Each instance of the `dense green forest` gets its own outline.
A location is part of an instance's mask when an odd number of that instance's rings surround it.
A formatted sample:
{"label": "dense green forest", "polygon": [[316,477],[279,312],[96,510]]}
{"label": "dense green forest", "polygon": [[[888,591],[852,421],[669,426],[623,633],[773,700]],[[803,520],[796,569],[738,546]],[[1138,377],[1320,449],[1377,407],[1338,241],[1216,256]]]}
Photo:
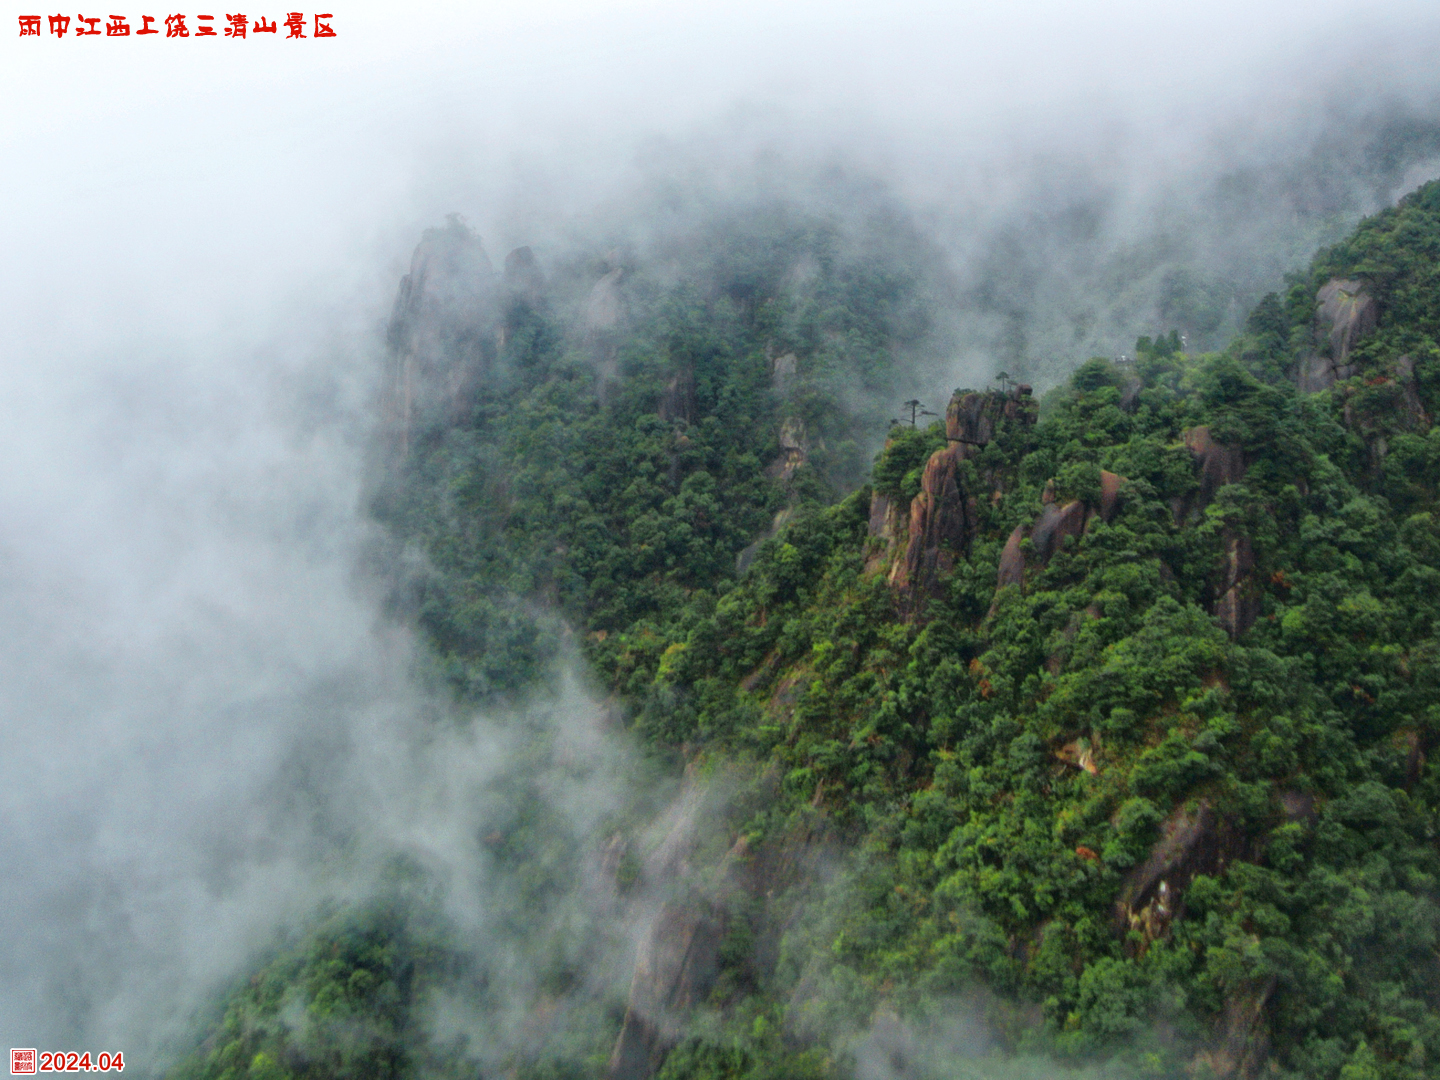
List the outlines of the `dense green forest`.
{"label": "dense green forest", "polygon": [[[1242,335],[1220,353],[1186,354],[1168,327],[1116,360],[1094,357],[1041,396],[1005,377],[902,412],[907,359],[935,346],[936,271],[921,238],[888,221],[880,234],[793,210],[722,219],[661,268],[621,249],[540,269],[526,248],[495,271],[461,222],[427,234],[396,306],[373,515],[411,558],[395,576],[394,613],[424,629],[438,673],[462,707],[510,715],[536,762],[554,750],[544,699],[559,670],[580,665],[634,754],[635,793],[588,836],[553,827],[546,795],[516,768],[505,825],[475,842],[511,883],[500,922],[531,974],[520,1002],[494,960],[457,937],[422,870],[399,863],[376,901],[317,920],[225,996],[199,1049],[173,1072],[187,1080],[426,1076],[734,1078],[1065,1075],[1302,1077],[1371,1080],[1440,1076],[1440,774],[1440,428],[1440,182],[1373,216],[1255,308]],[[438,1000],[467,1000],[482,1022],[438,1036],[433,1014]],[[608,908],[575,883],[603,844]],[[469,273],[482,283],[465,293],[441,289]]]}

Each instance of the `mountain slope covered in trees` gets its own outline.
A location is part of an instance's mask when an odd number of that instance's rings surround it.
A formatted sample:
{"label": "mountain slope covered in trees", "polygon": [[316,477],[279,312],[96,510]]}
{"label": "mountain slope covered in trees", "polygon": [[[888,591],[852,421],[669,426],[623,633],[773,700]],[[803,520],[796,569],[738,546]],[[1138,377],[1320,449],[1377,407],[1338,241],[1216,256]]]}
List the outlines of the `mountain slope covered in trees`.
{"label": "mountain slope covered in trees", "polygon": [[[392,318],[385,466],[373,513],[424,565],[396,582],[396,610],[422,625],[455,695],[478,707],[523,709],[559,665],[579,656],[616,719],[679,792],[661,825],[639,797],[595,835],[560,843],[544,829],[543,796],[516,783],[513,821],[476,846],[510,860],[528,884],[511,921],[533,946],[523,1031],[495,1051],[433,1031],[438,996],[485,1000],[499,978],[451,938],[413,871],[383,904],[319,927],[230,996],[206,1043],[178,1072],[196,1078],[453,1075],[640,1078],[1003,1075],[1000,1070],[1105,1068],[1128,1075],[1401,1078],[1440,1076],[1440,777],[1440,429],[1440,183],[1371,218],[1259,306],[1223,353],[1185,355],[1175,334],[1139,341],[1132,361],[1089,360],[1043,397],[1008,382],[954,393],[944,417],[891,421],[907,355],[926,350],[943,292],[918,236],[886,242],[825,219],[778,212],[734,221],[675,256],[676,273],[618,251],[549,268],[521,248],[497,271],[460,222],[426,236]],[[580,925],[554,916],[580,894],[589,947],[547,947]],[[577,893],[576,879],[601,846],[601,893]],[[638,956],[604,935],[617,919],[635,935]]]}

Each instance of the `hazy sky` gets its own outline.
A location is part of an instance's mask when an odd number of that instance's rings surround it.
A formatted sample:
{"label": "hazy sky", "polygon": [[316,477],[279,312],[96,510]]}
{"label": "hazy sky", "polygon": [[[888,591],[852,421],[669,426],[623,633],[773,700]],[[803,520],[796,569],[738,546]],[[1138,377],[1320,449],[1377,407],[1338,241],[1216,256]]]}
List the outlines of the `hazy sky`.
{"label": "hazy sky", "polygon": [[[312,864],[361,791],[394,811],[425,767],[381,777],[382,748],[405,745],[425,697],[407,683],[409,643],[376,623],[374,604],[352,570],[363,537],[357,440],[391,297],[420,230],[458,209],[476,224],[494,256],[620,199],[659,155],[693,153],[700,164],[777,148],[801,158],[836,153],[887,178],[940,222],[937,232],[964,262],[966,222],[993,220],[1048,182],[1061,189],[1078,161],[1115,180],[1114,204],[1142,206],[1150,189],[1250,161],[1321,130],[1333,109],[1368,100],[1434,107],[1440,22],[1431,3],[1276,2],[724,3],[327,4],[337,36],[330,40],[19,37],[16,16],[54,11],[8,0],[0,45],[0,825],[0,1043],[56,1048],[55,1040],[137,1038],[306,902]],[[322,755],[346,761],[307,810],[294,801],[295,767]],[[1440,173],[1422,162],[1407,184]]]}
{"label": "hazy sky", "polygon": [[456,208],[485,225],[500,203],[541,195],[573,207],[601,195],[646,138],[680,138],[745,111],[783,110],[786,141],[848,142],[853,153],[911,165],[906,182],[941,187],[983,173],[1000,186],[1014,159],[1082,138],[1100,155],[1161,141],[1179,168],[1210,152],[1209,127],[1253,113],[1258,126],[1326,83],[1393,81],[1402,95],[1438,24],[1432,3],[1221,2],[809,3],[568,2],[520,4],[347,3],[334,10],[334,40],[215,39],[19,37],[15,21],[0,36],[0,152],[5,163],[5,297],[27,329],[64,319],[67,333],[109,339],[120,329],[150,330],[161,317],[175,330],[262,322],[295,290],[333,296],[407,250],[416,225]]}

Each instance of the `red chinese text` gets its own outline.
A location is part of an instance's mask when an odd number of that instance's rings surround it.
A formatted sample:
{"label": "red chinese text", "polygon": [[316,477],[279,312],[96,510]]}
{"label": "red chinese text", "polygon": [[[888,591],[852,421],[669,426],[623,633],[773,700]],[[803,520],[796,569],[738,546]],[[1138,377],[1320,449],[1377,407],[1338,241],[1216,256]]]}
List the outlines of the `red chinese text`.
{"label": "red chinese text", "polygon": [[[306,13],[288,12],[282,22],[263,16],[252,17],[245,14],[225,14],[224,37],[240,40],[258,34],[276,34],[282,25],[287,31],[286,39],[333,38],[337,36],[332,24],[333,13],[314,13],[313,34],[307,36]],[[103,35],[99,24],[104,22],[103,36],[110,37],[159,35],[157,16],[139,16],[142,26],[134,30],[128,16],[112,14],[106,17],[48,15],[49,33],[62,38],[73,28],[76,37]],[[216,16],[203,14],[189,16],[175,12],[163,18],[166,38],[187,38],[192,36],[192,30],[186,19],[194,18],[194,37],[217,37]],[[39,15],[18,15],[19,36],[42,37],[42,25],[46,17]]]}

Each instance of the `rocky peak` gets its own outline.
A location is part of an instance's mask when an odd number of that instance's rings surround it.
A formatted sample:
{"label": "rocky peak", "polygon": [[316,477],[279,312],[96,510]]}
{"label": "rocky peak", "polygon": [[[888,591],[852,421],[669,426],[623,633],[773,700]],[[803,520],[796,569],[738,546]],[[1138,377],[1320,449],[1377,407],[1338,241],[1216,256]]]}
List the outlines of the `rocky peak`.
{"label": "rocky peak", "polygon": [[424,352],[426,360],[435,360],[434,352],[467,331],[483,328],[493,317],[495,272],[482,243],[457,214],[450,214],[445,227],[427,229],[412,256],[410,272],[402,278],[389,323],[388,340],[393,350]]}
{"label": "rocky peak", "polygon": [[1316,299],[1315,336],[1321,347],[1301,360],[1296,373],[1297,386],[1301,391],[1314,392],[1325,390],[1356,372],[1349,358],[1358,341],[1377,327],[1379,314],[1378,305],[1363,281],[1336,278],[1329,281],[1317,291]]}
{"label": "rocky peak", "polygon": [[993,440],[996,420],[1000,419],[1019,420],[1024,416],[1033,424],[1031,399],[1033,390],[1029,385],[1021,384],[1012,392],[1001,394],[993,392],[955,392],[946,410],[946,434],[948,440],[983,447]]}
{"label": "rocky peak", "polygon": [[1037,410],[1029,386],[1020,386],[1009,392],[955,392],[946,410],[947,447],[934,452],[923,469],[920,491],[908,508],[890,506],[889,498],[878,494],[872,498],[870,534],[885,542],[884,553],[871,557],[871,567],[889,564],[889,581],[909,602],[934,591],[958,558],[968,558],[970,545],[980,525],[982,498],[987,504],[999,491],[1000,478],[992,478],[986,491],[968,491],[960,465],[976,455],[995,438],[998,423],[1005,421],[1033,425]]}
{"label": "rocky peak", "polygon": [[496,275],[482,243],[457,214],[451,214],[445,227],[427,230],[413,253],[410,272],[401,279],[387,333],[392,361],[386,411],[403,454],[407,450],[416,424],[426,419],[452,419],[478,374],[494,360],[494,325],[497,317]]}

